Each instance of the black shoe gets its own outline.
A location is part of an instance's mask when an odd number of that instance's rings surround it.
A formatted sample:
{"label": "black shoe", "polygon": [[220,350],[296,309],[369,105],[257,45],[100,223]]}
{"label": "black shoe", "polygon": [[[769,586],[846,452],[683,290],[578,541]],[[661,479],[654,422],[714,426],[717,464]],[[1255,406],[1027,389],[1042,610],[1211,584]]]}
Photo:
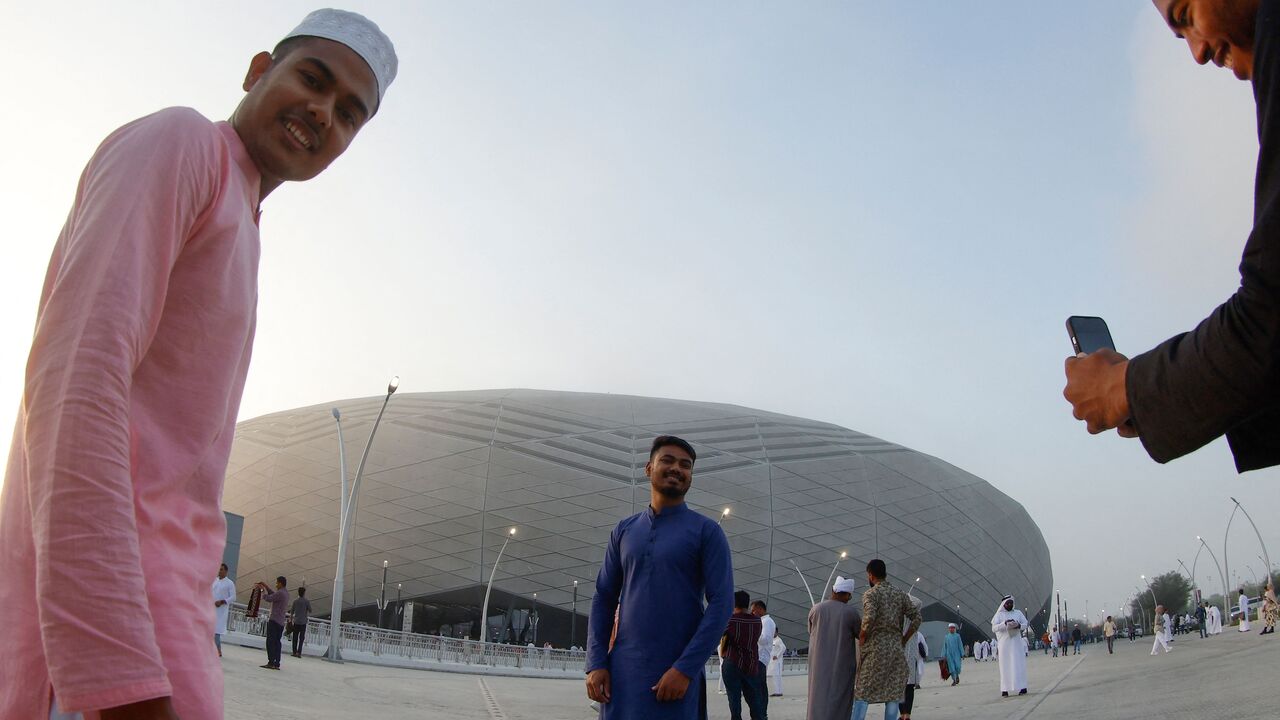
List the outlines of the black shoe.
{"label": "black shoe", "polygon": [[1029,692],[1028,691],[1025,687],[1024,689],[1020,690],[1018,694],[1021,695],[1025,695]]}
{"label": "black shoe", "polygon": [[262,665],[259,667],[266,669],[274,669],[274,665],[270,663]]}
{"label": "black shoe", "polygon": [[1004,697],[1008,697],[1009,696],[1008,692],[1003,692],[1003,690],[1001,694],[1003,698]]}

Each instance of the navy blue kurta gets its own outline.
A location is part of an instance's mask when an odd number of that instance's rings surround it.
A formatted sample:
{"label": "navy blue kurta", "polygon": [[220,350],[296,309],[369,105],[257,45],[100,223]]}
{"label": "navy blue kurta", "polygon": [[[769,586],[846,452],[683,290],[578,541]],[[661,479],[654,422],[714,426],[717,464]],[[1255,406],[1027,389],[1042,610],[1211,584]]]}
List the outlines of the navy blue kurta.
{"label": "navy blue kurta", "polygon": [[[733,581],[731,556],[727,540],[719,524],[682,504],[655,514],[651,507],[620,522],[612,534],[598,577],[590,615],[587,649],[587,671],[604,668],[611,672],[611,702],[604,704],[601,717],[607,720],[695,720],[705,717],[703,670],[708,658],[713,655],[733,609]],[[691,679],[689,689],[681,701],[659,703],[652,689],[672,666]],[[616,641],[610,653],[609,643],[619,602],[620,608]]]}

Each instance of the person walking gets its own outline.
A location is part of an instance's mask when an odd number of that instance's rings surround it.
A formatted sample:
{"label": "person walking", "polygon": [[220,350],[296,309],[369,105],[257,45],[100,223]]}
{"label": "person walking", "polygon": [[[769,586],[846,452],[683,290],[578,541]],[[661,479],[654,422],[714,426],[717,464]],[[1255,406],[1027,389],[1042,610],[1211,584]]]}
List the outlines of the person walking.
{"label": "person walking", "polygon": [[1108,615],[1103,627],[1103,631],[1108,651],[1108,654],[1114,654],[1113,646],[1116,633],[1116,625],[1113,620],[1112,616]]}
{"label": "person walking", "polygon": [[[246,91],[227,121],[211,121],[192,108],[169,107],[118,128],[100,144],[84,170],[46,273],[25,368],[23,395],[0,499],[0,603],[14,622],[6,625],[0,665],[0,718],[48,718],[51,711],[120,717],[223,718],[223,667],[207,649],[215,625],[205,572],[222,555],[227,533],[220,500],[255,335],[262,203],[282,184],[315,178],[344,153],[377,112],[398,67],[392,42],[371,21],[355,13],[319,9],[268,51],[254,54],[245,73],[226,74],[227,84]],[[264,11],[239,16],[238,33],[252,35],[267,24]],[[93,590],[93,612],[85,613],[81,593],[68,592],[64,577]],[[187,58],[152,57],[150,69],[182,66]],[[342,210],[313,206],[317,227]],[[82,50],[62,48],[66,61],[93,62]],[[141,82],[149,87],[165,76],[139,66]],[[182,95],[191,98],[195,74],[182,72]]]}
{"label": "person walking", "polygon": [[[589,699],[601,705],[601,720],[696,720],[707,717],[704,667],[728,625],[734,606],[733,574],[728,540],[717,522],[688,507],[684,498],[692,486],[696,451],[686,440],[665,434],[654,439],[645,471],[650,483],[650,504],[644,511],[620,521],[611,534],[597,578],[589,619],[585,686]],[[616,628],[616,638],[610,650],[609,644]],[[619,598],[626,597],[619,612]]]}
{"label": "person walking", "polygon": [[292,656],[298,658],[303,657],[304,644],[311,610],[311,604],[305,596],[306,587],[299,587],[297,591],[297,597],[293,602],[289,614],[289,623],[291,631],[291,640]]}
{"label": "person walking", "polygon": [[1154,638],[1151,655],[1158,655],[1157,650],[1162,647],[1166,655],[1171,649],[1168,640],[1168,634],[1171,628],[1171,622],[1165,610],[1163,605],[1157,605],[1154,612],[1155,618],[1153,630]]}
{"label": "person walking", "polygon": [[751,602],[751,613],[761,620],[761,631],[757,651],[759,666],[760,688],[760,698],[767,713],[768,699],[770,694],[768,690],[768,668],[772,654],[774,641],[777,637],[777,627],[775,622],[767,612],[766,602],[757,599]]}
{"label": "person walking", "polygon": [[1207,638],[1207,628],[1208,614],[1206,608],[1207,603],[1203,602],[1196,605],[1195,612],[1195,617],[1198,625],[1200,637],[1203,639]]}
{"label": "person walking", "polygon": [[1073,655],[1079,655],[1082,644],[1082,634],[1078,624],[1075,624],[1072,631],[1071,636],[1073,647]]}
{"label": "person walking", "polygon": [[1249,621],[1250,605],[1249,599],[1243,588],[1239,589],[1238,610],[1240,617],[1240,621],[1238,631],[1243,633],[1251,631],[1251,626]]}
{"label": "person walking", "polygon": [[1264,627],[1260,634],[1274,634],[1277,620],[1280,619],[1280,603],[1277,603],[1277,599],[1271,578],[1268,578],[1264,595],[1261,613]]}
{"label": "person walking", "polygon": [[961,651],[962,643],[958,630],[958,626],[954,623],[948,623],[948,632],[944,637],[943,656],[947,663],[953,686],[959,685],[962,665],[962,655]]}
{"label": "person walking", "polygon": [[[860,670],[855,681],[854,707],[852,720],[865,720],[869,704],[885,703],[885,720],[897,720],[906,682],[907,668],[903,661],[902,648],[914,636],[922,621],[921,613],[911,603],[905,593],[891,585],[887,580],[887,567],[882,559],[872,559],[866,567],[867,578],[871,587],[863,595],[862,626],[860,636],[862,655]],[[906,631],[902,630],[904,620],[909,620]]]}
{"label": "person walking", "polygon": [[861,626],[861,615],[851,603],[854,581],[837,575],[830,598],[814,605],[808,615],[809,645],[808,699],[805,720],[850,720],[854,699],[855,678],[857,671],[858,642]]}
{"label": "person walking", "polygon": [[759,640],[762,630],[762,620],[748,610],[750,597],[746,591],[735,591],[734,612],[730,619],[725,633],[724,678],[731,720],[742,720],[741,705],[745,697],[752,720],[767,720],[763,666],[759,662]]}
{"label": "person walking", "polygon": [[221,636],[226,634],[229,617],[230,603],[234,601],[236,593],[234,583],[228,576],[228,566],[223,562],[219,567],[217,577],[213,583],[212,588],[213,601],[215,609],[215,621],[214,636],[218,657],[222,657]]}

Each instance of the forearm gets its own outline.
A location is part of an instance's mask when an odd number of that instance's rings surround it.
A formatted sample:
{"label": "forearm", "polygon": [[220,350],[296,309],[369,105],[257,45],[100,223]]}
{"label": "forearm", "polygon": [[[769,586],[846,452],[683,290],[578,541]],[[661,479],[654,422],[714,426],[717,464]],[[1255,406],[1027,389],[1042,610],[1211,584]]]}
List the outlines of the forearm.
{"label": "forearm", "polygon": [[1201,447],[1262,410],[1277,405],[1278,367],[1280,360],[1280,307],[1275,290],[1245,285],[1193,331],[1175,337],[1131,360],[1126,375],[1126,394],[1132,417],[1148,453],[1159,462],[1169,461]]}

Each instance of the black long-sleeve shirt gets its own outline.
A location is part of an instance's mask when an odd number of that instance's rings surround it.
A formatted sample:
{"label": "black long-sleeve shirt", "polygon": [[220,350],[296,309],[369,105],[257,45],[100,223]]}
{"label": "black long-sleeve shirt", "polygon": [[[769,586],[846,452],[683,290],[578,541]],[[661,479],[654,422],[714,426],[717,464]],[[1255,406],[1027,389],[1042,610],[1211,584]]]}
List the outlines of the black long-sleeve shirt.
{"label": "black long-sleeve shirt", "polygon": [[1240,289],[1192,331],[1174,337],[1130,361],[1125,379],[1132,419],[1151,458],[1163,463],[1192,452],[1225,433],[1239,472],[1280,464],[1280,0],[1261,0],[1256,21],[1253,79],[1260,147],[1256,174],[1254,227],[1243,250]]}

